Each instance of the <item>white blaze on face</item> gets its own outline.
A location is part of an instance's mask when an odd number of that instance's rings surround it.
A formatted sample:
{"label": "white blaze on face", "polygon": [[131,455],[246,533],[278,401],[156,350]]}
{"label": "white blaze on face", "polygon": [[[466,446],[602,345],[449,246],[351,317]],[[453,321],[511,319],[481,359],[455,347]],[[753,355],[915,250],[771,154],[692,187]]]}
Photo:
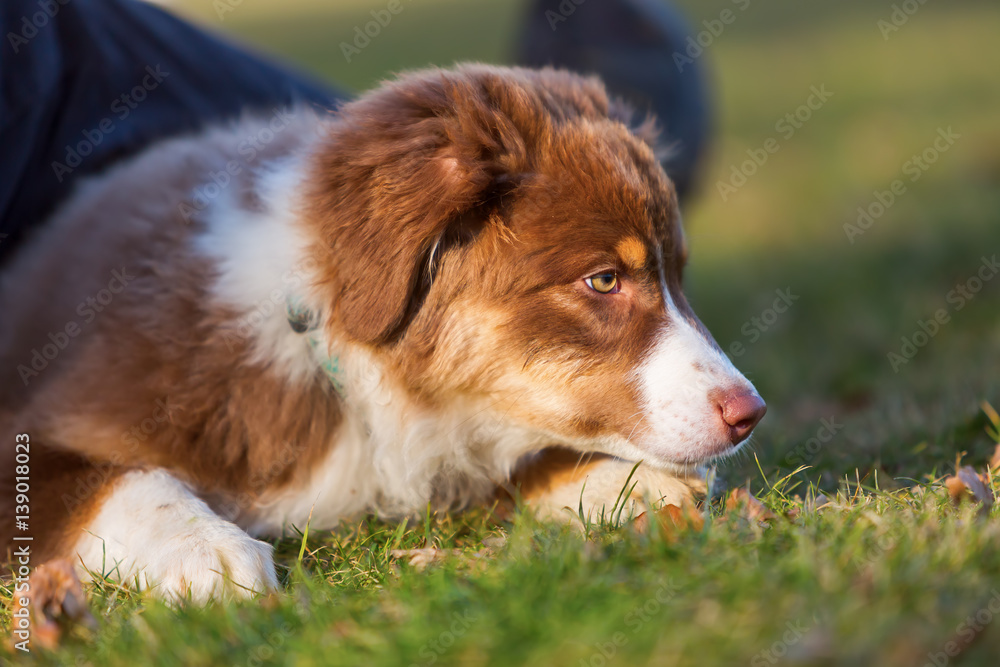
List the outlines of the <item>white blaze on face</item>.
{"label": "white blaze on face", "polygon": [[638,381],[644,408],[644,418],[634,437],[635,443],[646,454],[665,464],[691,464],[734,452],[739,448],[731,443],[730,429],[723,420],[719,400],[720,396],[754,391],[752,384],[734,367],[727,357],[678,311],[670,298],[669,293],[665,293],[669,321],[661,330],[649,355],[638,369]]}

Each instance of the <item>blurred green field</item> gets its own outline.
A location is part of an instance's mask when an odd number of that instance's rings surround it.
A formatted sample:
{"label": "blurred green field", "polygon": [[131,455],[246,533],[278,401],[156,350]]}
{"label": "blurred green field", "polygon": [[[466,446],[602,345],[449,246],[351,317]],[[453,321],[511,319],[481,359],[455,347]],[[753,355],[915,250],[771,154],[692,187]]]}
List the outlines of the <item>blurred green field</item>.
{"label": "blurred green field", "polygon": [[[996,396],[995,362],[1000,354],[1000,332],[994,312],[1000,281],[989,283],[913,360],[895,372],[886,357],[942,306],[954,285],[973,276],[983,257],[1000,250],[1000,76],[999,9],[994,2],[929,3],[885,40],[877,22],[891,17],[893,2],[814,2],[807,5],[786,0],[749,5],[703,55],[710,67],[717,111],[714,147],[704,167],[701,191],[685,211],[692,257],[688,289],[696,310],[725,349],[738,342],[747,348],[735,361],[755,380],[771,408],[755,439],[757,453],[767,463],[782,463],[789,448],[812,435],[824,416],[851,424],[813,460],[829,483],[857,467],[864,473],[880,465],[890,475],[916,476],[964,449],[981,459],[991,451],[985,436],[964,440],[980,425],[979,401]],[[216,3],[182,0],[178,9],[204,24],[239,36],[348,90],[361,91],[398,70],[470,60],[509,62],[525,2],[504,0],[403,2],[403,12],[348,63],[341,48],[383,3],[359,0]],[[909,188],[870,229],[850,243],[843,227],[900,177]],[[781,148],[724,202],[717,186],[771,136]],[[914,183],[900,171],[909,159],[932,146],[940,128],[952,128],[961,138]],[[774,126],[806,101],[813,86],[826,88],[833,96],[789,138]],[[771,307],[775,290],[788,288],[800,299],[764,332],[750,321]],[[677,2],[696,27],[735,4],[730,0]],[[735,479],[751,471],[736,468]]]}
{"label": "blurred green field", "polygon": [[[939,482],[958,462],[983,467],[997,442],[987,434],[983,401],[1000,408],[1000,277],[990,280],[959,309],[947,296],[1000,250],[1000,6],[995,2],[929,2],[886,40],[877,22],[890,17],[893,1],[753,2],[706,51],[717,104],[716,135],[698,194],[685,212],[691,250],[688,290],[693,305],[724,348],[743,344],[736,361],[770,403],[749,455],[719,469],[732,487],[748,482],[771,508],[800,514],[766,529],[747,521],[721,521],[721,507],[707,507],[707,528],[671,539],[637,537],[614,526],[596,526],[588,539],[523,518],[497,527],[480,516],[429,518],[401,529],[373,520],[309,538],[303,560],[296,540],[279,543],[289,592],[267,602],[178,612],[110,587],[96,592],[95,608],[101,628],[39,661],[71,665],[354,664],[655,665],[810,664],[853,665],[998,664],[1000,623],[986,623],[962,644],[964,618],[986,608],[1000,584],[1000,519],[953,508]],[[349,64],[339,46],[385,2],[301,0],[183,0],[174,7],[208,27],[231,33],[347,89],[360,91],[397,70],[464,60],[508,62],[522,1],[403,0],[404,10]],[[426,541],[461,553],[441,566],[420,572],[390,557],[392,547],[421,547]],[[717,185],[772,136],[781,147],[724,202]],[[898,178],[907,189],[853,244],[844,230]],[[908,362],[894,369],[887,358],[942,308],[951,317]],[[834,93],[789,139],[775,125],[805,102],[813,85]],[[959,136],[915,182],[903,166],[949,129]],[[696,27],[733,4],[728,0],[679,1]],[[798,499],[821,490],[837,500],[833,509],[809,513]],[[780,288],[799,299],[772,320],[768,313]],[[963,649],[957,658],[942,652],[952,639]],[[488,536],[505,540],[507,546],[483,549]],[[839,426],[828,439],[824,419]]]}

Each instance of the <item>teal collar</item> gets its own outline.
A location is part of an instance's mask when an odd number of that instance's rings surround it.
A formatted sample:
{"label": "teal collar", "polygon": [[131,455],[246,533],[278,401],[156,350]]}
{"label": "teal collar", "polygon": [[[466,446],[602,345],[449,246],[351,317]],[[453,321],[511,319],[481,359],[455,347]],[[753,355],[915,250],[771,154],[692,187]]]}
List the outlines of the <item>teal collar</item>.
{"label": "teal collar", "polygon": [[[315,352],[320,347],[320,341],[317,332],[319,328],[320,319],[315,312],[305,307],[297,300],[288,299],[286,310],[288,322],[291,328],[295,333],[308,335],[307,339],[311,349]],[[339,362],[339,357],[331,357],[323,355],[321,367],[328,380],[338,394],[343,398],[345,397],[345,388],[342,380],[343,372]]]}

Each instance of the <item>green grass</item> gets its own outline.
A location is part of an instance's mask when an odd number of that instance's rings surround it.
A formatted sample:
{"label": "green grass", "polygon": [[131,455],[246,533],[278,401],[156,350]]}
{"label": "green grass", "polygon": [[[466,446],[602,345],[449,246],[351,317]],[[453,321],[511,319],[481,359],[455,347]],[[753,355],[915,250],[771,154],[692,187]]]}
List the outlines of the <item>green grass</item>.
{"label": "green grass", "polygon": [[[717,91],[718,134],[699,195],[685,213],[692,254],[688,289],[694,306],[723,346],[746,345],[736,362],[754,380],[771,407],[752,445],[754,453],[719,470],[732,487],[747,483],[776,512],[798,514],[761,527],[710,505],[705,530],[643,537],[613,525],[595,526],[588,536],[521,517],[496,525],[484,515],[435,516],[400,527],[372,519],[330,531],[310,531],[300,562],[301,538],[277,543],[286,590],[275,597],[238,605],[176,610],[110,586],[95,586],[91,603],[99,629],[75,631],[57,653],[34,656],[40,664],[86,665],[345,664],[731,665],[742,664],[919,665],[941,663],[947,642],[954,640],[964,653],[947,664],[995,665],[1000,648],[1000,618],[966,640],[965,618],[985,609],[1000,584],[1000,523],[951,504],[939,482],[958,462],[984,466],[994,447],[980,403],[999,405],[1000,331],[997,309],[1000,279],[993,279],[959,312],[946,301],[950,289],[974,275],[982,257],[1000,253],[1000,41],[1000,8],[989,2],[929,2],[897,33],[883,41],[875,21],[889,16],[892,2],[754,2],[706,52]],[[207,25],[231,31],[351,89],[363,89],[394,70],[466,59],[506,62],[521,3],[432,0],[411,4],[350,64],[338,47],[380,2],[289,0],[276,5],[246,0],[220,22],[208,1],[182,5]],[[715,183],[775,132],[775,122],[804,102],[812,85],[824,85],[835,94],[729,201],[721,201]],[[864,235],[849,243],[842,227],[901,175],[902,165],[950,125],[961,137]],[[950,308],[951,321],[896,373],[886,357],[940,308]],[[753,342],[740,329],[772,305],[775,290],[788,288],[800,298]],[[390,552],[429,544],[459,552],[420,572]],[[681,2],[695,23],[717,16],[728,0]],[[823,418],[842,425],[828,442],[818,441]],[[836,500],[815,512],[805,501],[822,491]]]}

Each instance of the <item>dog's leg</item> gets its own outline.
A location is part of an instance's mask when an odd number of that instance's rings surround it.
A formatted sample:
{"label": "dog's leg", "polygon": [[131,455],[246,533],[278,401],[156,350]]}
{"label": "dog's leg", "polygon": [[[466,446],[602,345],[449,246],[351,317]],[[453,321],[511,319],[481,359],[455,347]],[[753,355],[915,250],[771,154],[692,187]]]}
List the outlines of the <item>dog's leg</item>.
{"label": "dog's leg", "polygon": [[[88,461],[76,455],[32,442],[30,448],[30,478],[29,505],[18,511],[29,514],[19,533],[13,517],[3,507],[0,548],[6,547],[0,561],[26,546],[30,548],[33,566],[54,558],[68,558],[77,566],[82,578],[106,576],[128,585],[136,584],[168,600],[244,597],[278,587],[270,545],[253,539],[237,526],[220,518],[181,481],[164,470],[129,470]],[[14,470],[4,472],[1,486],[7,499],[14,499]]]}
{"label": "dog's leg", "polygon": [[159,596],[172,600],[190,599],[201,602],[211,598],[246,597],[278,588],[270,545],[252,538],[240,528],[218,516],[182,482],[163,469],[129,471],[121,475],[82,532],[73,549],[82,566],[96,575],[109,575],[127,584],[137,582],[140,589],[151,589]]}
{"label": "dog's leg", "polygon": [[89,522],[123,469],[112,465],[93,463],[75,453],[56,448],[0,428],[0,478],[0,560],[0,564],[9,561],[12,555],[23,555],[26,549],[31,564],[37,565],[50,559],[68,557],[84,525]]}
{"label": "dog's leg", "polygon": [[[585,517],[595,522],[603,513],[608,519],[617,500],[619,509],[625,503],[620,517],[635,516],[647,509],[647,500],[657,507],[668,504],[679,505],[693,501],[695,496],[704,493],[704,484],[699,478],[683,477],[669,472],[653,469],[642,464],[632,473],[635,463],[600,454],[583,454],[560,448],[550,448],[524,462],[516,471],[513,481],[525,505],[533,509],[540,518],[570,521],[579,517],[581,505]],[[613,513],[618,516],[617,507]]]}

